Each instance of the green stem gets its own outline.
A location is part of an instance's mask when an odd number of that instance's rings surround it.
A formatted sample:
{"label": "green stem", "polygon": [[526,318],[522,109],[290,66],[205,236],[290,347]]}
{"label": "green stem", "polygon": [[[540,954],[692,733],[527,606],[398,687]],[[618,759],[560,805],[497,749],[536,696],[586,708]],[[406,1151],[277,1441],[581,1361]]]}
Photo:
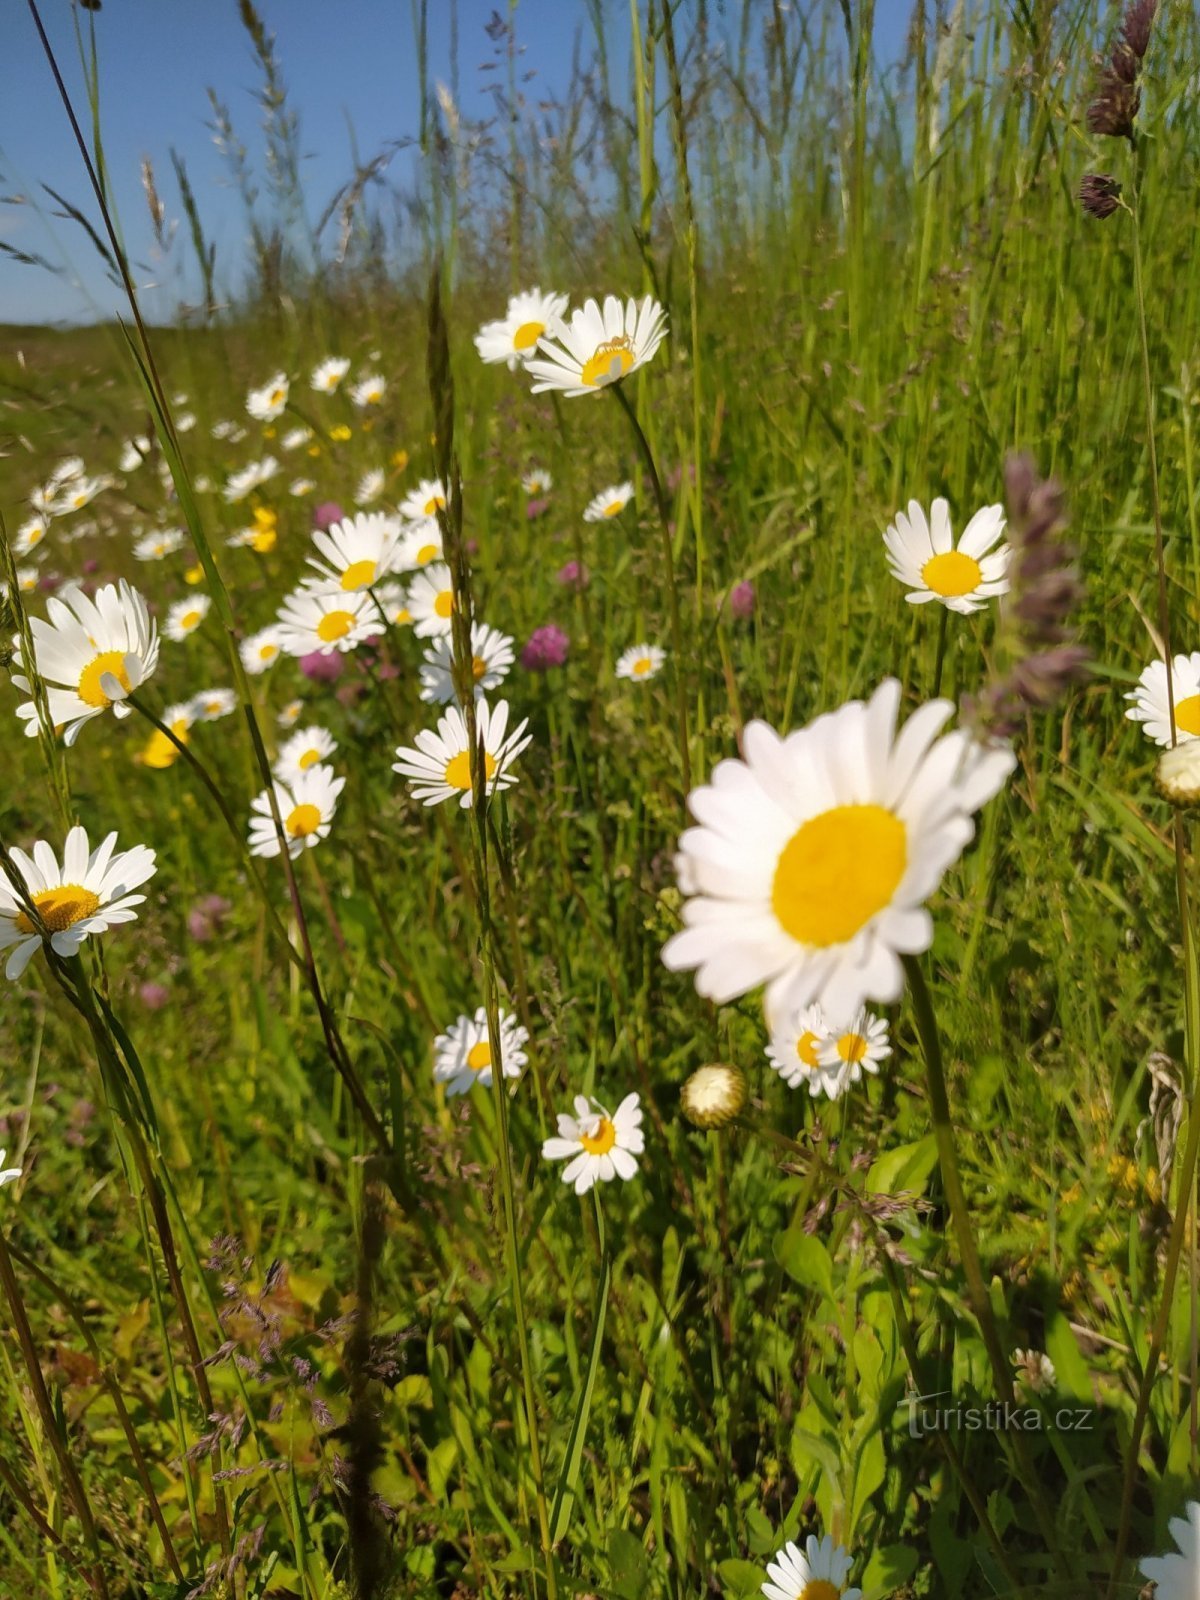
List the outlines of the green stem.
{"label": "green stem", "polygon": [[947,607],[939,604],[939,619],[931,694],[931,698],[936,699],[940,696],[947,640],[949,611]]}

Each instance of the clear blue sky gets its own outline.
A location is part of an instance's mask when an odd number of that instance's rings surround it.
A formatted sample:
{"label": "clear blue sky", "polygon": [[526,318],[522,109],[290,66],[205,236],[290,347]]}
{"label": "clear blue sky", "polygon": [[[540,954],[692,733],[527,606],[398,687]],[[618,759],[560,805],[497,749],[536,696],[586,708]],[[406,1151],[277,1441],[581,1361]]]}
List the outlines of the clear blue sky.
{"label": "clear blue sky", "polygon": [[[257,66],[233,0],[106,0],[94,19],[100,60],[102,129],[119,214],[132,257],[151,268],[137,274],[140,283],[158,276],[150,255],[152,239],[140,177],[141,159],[151,158],[169,219],[182,216],[168,151],[173,145],[185,159],[204,222],[228,279],[242,256],[246,217],[209,130],[208,86],[216,88],[252,154],[260,155]],[[411,0],[260,0],[259,10],[275,39],[292,105],[300,112],[308,209],[314,218],[352,171],[350,125],[364,158],[389,140],[418,131],[418,86]],[[46,183],[97,220],[84,172],[24,0],[4,0],[4,47],[0,55],[0,195],[29,195],[39,205],[0,205],[0,240],[66,267],[62,277],[0,257],[0,322],[87,321],[120,305],[89,242],[75,224],[58,220],[40,185]],[[515,13],[522,71],[536,74],[526,93],[562,91],[568,81],[573,42],[580,33],[590,54],[591,28],[585,0],[519,0]],[[463,113],[480,119],[492,110],[481,65],[495,56],[484,29],[495,8],[508,15],[508,0],[457,0],[460,90]],[[40,0],[42,15],[78,112],[87,111],[69,0]],[[452,0],[428,0],[431,76],[449,81]],[[881,0],[877,46],[886,57],[899,53],[911,0]],[[623,42],[613,70],[623,73],[628,27],[628,0],[604,0],[611,38]],[[176,281],[144,296],[150,315],[168,317],[178,295]],[[186,259],[190,247],[179,238],[171,256]],[[686,2],[676,28],[686,29]]]}

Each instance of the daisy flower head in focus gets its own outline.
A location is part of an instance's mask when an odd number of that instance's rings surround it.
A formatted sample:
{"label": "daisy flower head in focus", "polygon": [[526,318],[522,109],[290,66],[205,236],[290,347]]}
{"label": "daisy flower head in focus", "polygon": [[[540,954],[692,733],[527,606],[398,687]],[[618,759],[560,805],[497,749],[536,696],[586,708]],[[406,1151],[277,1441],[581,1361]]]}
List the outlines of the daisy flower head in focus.
{"label": "daisy flower head in focus", "polygon": [[[112,926],[137,919],[133,908],[143,903],[146,896],[133,893],[151,878],[156,870],[155,851],[140,845],[126,851],[116,851],[117,834],[113,831],[92,851],[84,828],[75,825],[67,835],[61,863],[45,840],[36,842],[30,855],[14,847],[9,854],[28,899],[48,933],[52,950],[64,959],[75,955],[86,938],[104,933]],[[19,978],[43,940],[22,900],[8,879],[0,874],[0,951],[9,951],[4,975],[11,981]]]}
{"label": "daisy flower head in focus", "polygon": [[285,653],[298,658],[313,654],[347,653],[384,631],[384,623],[370,594],[365,591],[350,594],[338,586],[312,584],[296,589],[285,598],[277,615],[279,644]]}
{"label": "daisy flower head in focus", "polygon": [[592,498],[582,514],[586,522],[600,522],[614,518],[622,512],[634,496],[634,487],[632,482],[625,482],[605,489]]}
{"label": "daisy flower head in focus", "polygon": [[[345,776],[335,776],[332,768],[322,763],[303,770],[289,785],[277,780],[273,787],[290,857],[295,858],[328,836],[345,781]],[[280,843],[272,815],[269,792],[265,790],[252,802],[249,836],[250,854],[270,858],[280,855]]]}
{"label": "daisy flower head in focus", "polygon": [[767,1600],[861,1600],[862,1589],[845,1587],[852,1562],[851,1554],[825,1534],[820,1540],[813,1535],[809,1535],[803,1552],[790,1540],[766,1568],[768,1581],[762,1584],[761,1591]]}
{"label": "daisy flower head in focus", "polygon": [[394,519],[380,513],[361,513],[332,524],[328,529],[314,532],[312,542],[317,555],[308,562],[320,576],[322,583],[349,593],[356,593],[371,587],[381,578],[397,570],[400,527]]}
{"label": "daisy flower head in focus", "polygon": [[892,1054],[887,1020],[861,1010],[855,1019],[847,1025],[831,1027],[818,1053],[824,1091],[830,1099],[836,1099],[850,1085],[860,1081],[864,1072],[877,1075],[881,1062]]}
{"label": "daisy flower head in focus", "polygon": [[988,599],[1008,592],[1009,545],[1000,542],[1006,522],[1002,505],[986,505],[971,518],[955,546],[946,499],[934,499],[928,521],[920,504],[911,500],[906,513],[899,512],[883,536],[890,571],[909,591],[905,598],[914,605],[937,601],[959,614],[969,614],[984,608]]}
{"label": "daisy flower head in focus", "polygon": [[954,707],[941,699],[922,705],[897,732],[900,685],[888,678],[867,702],[852,701],[783,738],[760,720],[744,729],[743,758],[719,762],[709,783],[692,791],[687,803],[698,824],[682,835],[675,868],[685,895],[684,928],[667,942],[662,958],[671,970],[695,969],[698,993],[721,1004],[764,984],[768,1017],[777,1017],[818,1001],[832,1018],[854,1017],[868,1000],[887,1003],[898,999],[903,987],[902,955],[923,953],[933,941],[933,922],[925,904],[974,835],[973,814],[1002,788],[1016,761],[1007,744],[982,744],[965,731],[941,732]]}
{"label": "daisy flower head in focus", "polygon": [[1167,1527],[1178,1550],[1159,1557],[1144,1558],[1140,1564],[1140,1572],[1147,1580],[1156,1584],[1155,1600],[1193,1600],[1200,1591],[1200,1503],[1192,1501],[1186,1505],[1184,1516],[1171,1519]]}
{"label": "daisy flower head in focus", "polygon": [[648,681],[660,672],[665,662],[665,653],[661,648],[642,643],[628,649],[617,659],[615,671],[618,678],[637,682]]}
{"label": "daisy flower head in focus", "polygon": [[329,731],[319,726],[311,726],[296,731],[280,748],[273,769],[275,777],[285,785],[290,785],[309,769],[327,761],[337,748],[337,741]]}
{"label": "daisy flower head in focus", "polygon": [[[131,708],[122,702],[153,675],[158,661],[158,634],[144,598],[121,579],[118,585],[103,585],[92,599],[73,586],[47,602],[48,620],[32,617],[29,624],[34,650],[36,671],[46,685],[50,719],[56,729],[62,729],[65,743],[72,746],[85,723],[111,708],[119,719],[128,715]],[[19,669],[12,681],[23,693],[32,694],[20,638],[14,639],[15,664]],[[16,709],[29,737],[38,734],[37,706],[32,698]]]}
{"label": "daisy flower head in focus", "polygon": [[396,570],[402,572],[411,572],[443,559],[443,549],[441,528],[436,518],[430,517],[406,524],[397,549]]}
{"label": "daisy flower head in focus", "polygon": [[237,707],[237,696],[234,690],[224,687],[220,687],[200,691],[194,695],[189,704],[194,719],[199,722],[209,722],[219,720],[233,713]]}
{"label": "daisy flower head in focus", "polygon": [[[1146,736],[1161,747],[1172,745],[1170,708],[1166,664],[1157,658],[1147,666],[1139,677],[1136,688],[1124,697],[1132,703],[1125,714],[1128,719],[1142,723]],[[1174,707],[1175,744],[1200,737],[1200,651],[1188,655],[1178,654],[1173,657],[1171,675],[1171,695]]]}
{"label": "daisy flower head in focus", "polygon": [[350,363],[348,358],[328,357],[313,369],[310,379],[310,386],[314,391],[328,394],[336,391],[349,370]]}
{"label": "daisy flower head in focus", "polygon": [[383,401],[387,388],[387,381],[379,374],[370,374],[352,386],[349,392],[351,401],[357,408],[362,409],[379,406]]}
{"label": "daisy flower head in focus", "polygon": [[[485,624],[476,622],[471,629],[472,670],[475,699],[489,693],[501,683],[508,674],[514,661],[513,638]],[[420,696],[423,701],[447,704],[457,699],[452,674],[452,644],[449,637],[444,636],[436,639],[426,651],[420,670]]]}
{"label": "daisy flower head in focus", "polygon": [[[493,1060],[486,1011],[481,1005],[472,1017],[462,1014],[451,1027],[434,1040],[434,1080],[444,1084],[447,1097],[469,1093],[473,1086],[490,1087],[493,1080]],[[528,1042],[528,1031],[502,1009],[499,1013],[499,1038],[502,1075],[506,1078],[519,1078],[527,1059],[523,1046]]]}
{"label": "daisy flower head in focus", "polygon": [[277,419],[286,408],[289,391],[289,380],[283,372],[277,372],[269,382],[258,389],[251,390],[246,397],[246,410],[256,420],[267,422]]}
{"label": "daisy flower head in focus", "polygon": [[[422,729],[416,736],[415,747],[398,747],[392,769],[409,782],[414,798],[429,806],[457,799],[462,809],[469,807],[473,798],[467,723],[460,707],[452,706],[441,716],[436,730]],[[475,706],[477,740],[483,745],[485,790],[489,799],[518,781],[511,768],[530,743],[533,736],[525,733],[527,723],[524,719],[508,733],[509,707],[503,699],[491,707],[482,699]]]}
{"label": "daisy flower head in focus", "polygon": [[447,503],[446,490],[440,479],[422,479],[400,504],[399,513],[406,521],[419,522],[436,517],[439,511],[444,511]]}
{"label": "daisy flower head in focus", "polygon": [[819,1004],[811,1004],[784,1017],[780,1024],[773,1029],[766,1050],[768,1062],[790,1089],[804,1084],[815,1094],[823,1093],[824,1085],[819,1053],[830,1037],[830,1029]]}
{"label": "daisy flower head in focus", "polygon": [[483,324],[475,336],[474,342],[481,359],[490,364],[506,362],[511,371],[531,359],[536,353],[539,340],[559,321],[568,304],[568,296],[552,293],[543,294],[537,287],[510,298],[504,318]]}
{"label": "daisy flower head in focus", "polygon": [[282,651],[280,628],[271,625],[242,640],[239,646],[239,653],[243,666],[248,674],[256,676],[266,672],[278,659]]}
{"label": "daisy flower head in focus", "polygon": [[453,614],[456,608],[450,569],[446,562],[436,562],[417,571],[409,584],[408,605],[417,637],[429,638],[451,634]]}
{"label": "daisy flower head in focus", "polygon": [[612,1114],[596,1100],[577,1094],[573,1104],[574,1115],[558,1114],[556,1135],[545,1140],[541,1149],[544,1160],[566,1160],[562,1181],[573,1186],[577,1195],[585,1194],[598,1181],[608,1182],[615,1177],[627,1181],[637,1173],[637,1156],[645,1151],[639,1095],[633,1093],[626,1096]]}
{"label": "daisy flower head in focus", "polygon": [[527,369],[533,379],[532,392],[559,391],[568,397],[592,394],[628,376],[652,358],[666,334],[666,311],[649,295],[639,302],[631,297],[625,304],[609,294],[602,307],[593,299],[574,312],[568,322],[559,320],[540,341],[537,356],[527,362]]}
{"label": "daisy flower head in focus", "polygon": [[200,627],[211,607],[211,599],[206,595],[201,594],[172,603],[168,611],[163,627],[164,636],[174,642],[181,642]]}

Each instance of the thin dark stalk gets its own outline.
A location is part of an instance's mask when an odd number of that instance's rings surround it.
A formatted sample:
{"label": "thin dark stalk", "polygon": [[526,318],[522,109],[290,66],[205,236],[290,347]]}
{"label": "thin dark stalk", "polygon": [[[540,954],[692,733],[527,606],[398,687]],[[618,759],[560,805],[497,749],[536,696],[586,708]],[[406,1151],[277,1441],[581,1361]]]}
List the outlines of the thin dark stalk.
{"label": "thin dark stalk", "polygon": [[931,693],[931,698],[936,699],[940,696],[947,641],[949,612],[947,607],[939,605],[939,619]]}

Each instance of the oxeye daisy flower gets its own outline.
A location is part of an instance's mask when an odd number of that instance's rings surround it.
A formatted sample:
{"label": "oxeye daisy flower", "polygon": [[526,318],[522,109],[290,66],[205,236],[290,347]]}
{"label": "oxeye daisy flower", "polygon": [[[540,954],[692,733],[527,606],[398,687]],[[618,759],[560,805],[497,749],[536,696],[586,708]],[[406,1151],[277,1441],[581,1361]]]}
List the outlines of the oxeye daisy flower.
{"label": "oxeye daisy flower", "polygon": [[[94,851],[90,850],[87,832],[77,825],[67,835],[61,865],[48,843],[38,840],[29,856],[14,847],[10,855],[27,895],[47,931],[52,950],[64,959],[75,955],[86,938],[106,932],[109,927],[137,919],[133,908],[143,903],[146,896],[131,893],[151,878],[156,870],[154,851],[139,845],[128,851],[116,852],[117,833],[111,832]],[[10,951],[4,972],[9,981],[19,978],[43,939],[20,897],[6,877],[0,875],[0,951]]]}
{"label": "oxeye daisy flower", "polygon": [[312,654],[347,653],[385,629],[377,607],[367,592],[350,593],[333,586],[298,588],[286,597],[277,615],[280,648],[293,657],[302,657]]}
{"label": "oxeye daisy flower", "polygon": [[82,457],[72,456],[59,462],[49,475],[48,484],[56,490],[67,484],[83,479],[86,475],[86,466]]}
{"label": "oxeye daisy flower", "polygon": [[553,486],[553,479],[548,472],[538,469],[525,474],[521,481],[524,492],[531,497],[541,497],[547,495]]}
{"label": "oxeye daisy flower", "polygon": [[282,651],[281,635],[279,627],[269,626],[240,641],[239,654],[245,671],[251,675],[260,675],[268,670],[278,659]]}
{"label": "oxeye daisy flower", "polygon": [[381,405],[387,389],[386,379],[377,374],[370,374],[351,387],[349,392],[352,403],[360,409]]}
{"label": "oxeye daisy flower", "polygon": [[231,475],[227,480],[223,493],[225,500],[230,503],[239,502],[256,489],[276,475],[279,470],[279,463],[274,457],[268,456],[256,462],[251,463]]}
{"label": "oxeye daisy flower", "polygon": [[641,1128],[642,1115],[638,1094],[632,1093],[624,1098],[612,1114],[597,1101],[578,1094],[574,1100],[574,1116],[560,1113],[557,1118],[557,1136],[546,1139],[542,1147],[543,1159],[568,1161],[561,1175],[564,1182],[573,1186],[577,1195],[585,1194],[598,1181],[610,1181],[614,1176],[629,1181],[637,1171],[636,1156],[644,1152],[644,1138]]}
{"label": "oxeye daisy flower", "polygon": [[59,516],[84,509],[108,484],[108,480],[104,478],[79,477],[63,484],[52,503],[53,513]]}
{"label": "oxeye daisy flower", "polygon": [[861,1011],[850,1024],[831,1027],[818,1052],[824,1091],[831,1099],[835,1099],[851,1084],[859,1082],[864,1072],[876,1074],[882,1061],[892,1054],[886,1019]]}
{"label": "oxeye daisy flower", "polygon": [[4,1164],[7,1154],[6,1150],[0,1148],[0,1187],[3,1187],[15,1181],[22,1176],[23,1168],[5,1168]]}
{"label": "oxeye daisy flower", "polygon": [[278,372],[267,384],[248,393],[246,401],[246,411],[257,420],[266,422],[274,420],[280,416],[286,407],[289,391],[289,380],[283,372]]}
{"label": "oxeye daisy flower", "polygon": [[557,390],[569,397],[589,394],[622,379],[653,358],[666,332],[666,312],[658,302],[648,295],[640,303],[631,297],[624,305],[614,296],[608,295],[602,308],[591,298],[566,321],[558,320],[539,341],[537,356],[527,362],[527,371],[535,380],[531,391]]}
{"label": "oxeye daisy flower", "polygon": [[26,520],[18,527],[12,541],[13,554],[19,556],[26,555],[42,543],[48,530],[49,518],[43,514]]}
{"label": "oxeye daisy flower", "polygon": [[310,387],[315,391],[323,393],[332,393],[336,391],[349,370],[350,362],[348,358],[328,357],[314,368],[310,378]]}
{"label": "oxeye daisy flower", "polygon": [[[1157,658],[1146,667],[1139,678],[1137,687],[1124,697],[1132,703],[1125,714],[1127,718],[1142,723],[1146,736],[1164,748],[1172,744],[1166,664]],[[1171,687],[1174,706],[1176,743],[1181,743],[1200,736],[1200,650],[1189,655],[1177,654],[1172,661]]]}
{"label": "oxeye daisy flower", "polygon": [[[480,1006],[473,1017],[463,1015],[434,1041],[434,1080],[444,1084],[447,1097],[469,1093],[473,1086],[490,1087],[493,1080],[493,1061],[485,1007]],[[518,1078],[527,1060],[523,1047],[529,1039],[528,1031],[502,1009],[498,1013],[502,1076],[506,1078]]]}
{"label": "oxeye daisy flower", "polygon": [[1158,761],[1155,776],[1156,787],[1163,798],[1180,809],[1192,808],[1200,804],[1200,746],[1194,738],[1183,739],[1177,746],[1165,748]]}
{"label": "oxeye daisy flower", "polygon": [[280,438],[280,447],[286,451],[292,451],[307,444],[313,438],[312,429],[305,424],[291,429]]}
{"label": "oxeye daisy flower", "polygon": [[133,546],[133,553],[136,559],[145,562],[161,560],[181,549],[186,542],[186,536],[183,530],[178,528],[167,528],[153,531],[139,538]]}
{"label": "oxeye daisy flower", "polygon": [[391,581],[380,584],[372,590],[372,594],[388,626],[400,626],[411,625],[412,617],[408,605],[408,591],[405,585],[397,581]]}
{"label": "oxeye daisy flower", "polygon": [[210,610],[211,602],[209,597],[203,594],[175,602],[169,607],[163,630],[164,636],[175,642],[182,642],[201,625]]}
{"label": "oxeye daisy flower", "polygon": [[445,487],[439,479],[422,479],[400,504],[399,509],[400,515],[408,521],[417,522],[436,518],[437,513],[446,507],[447,499]]}
{"label": "oxeye daisy flower", "polygon": [[830,1029],[820,1005],[810,1004],[786,1016],[773,1031],[766,1049],[766,1055],[771,1066],[782,1078],[789,1088],[796,1088],[803,1083],[815,1093],[821,1093],[823,1086],[819,1053],[830,1037]]}
{"label": "oxeye daisy flower", "polygon": [[666,661],[665,653],[661,648],[642,643],[627,649],[619,658],[615,667],[616,677],[636,681],[646,681],[656,676]]}
{"label": "oxeye daisy flower", "polygon": [[118,464],[119,471],[127,474],[136,470],[143,464],[150,451],[150,439],[146,436],[136,436],[124,443]]}
{"label": "oxeye daisy flower", "polygon": [[303,773],[327,760],[337,748],[337,740],[325,729],[318,726],[309,726],[294,733],[280,748],[273,769],[275,777],[286,785],[293,783]]}
{"label": "oxeye daisy flower", "polygon": [[[473,623],[471,632],[472,672],[476,699],[498,686],[508,674],[514,661],[513,638],[485,624]],[[452,676],[452,641],[447,637],[440,637],[426,652],[420,671],[420,696],[423,701],[445,704],[457,699]]]}
{"label": "oxeye daisy flower", "polygon": [[135,758],[139,764],[155,770],[166,770],[173,766],[181,754],[175,740],[186,746],[190,741],[189,732],[197,718],[193,705],[191,701],[173,705],[165,709],[159,719],[175,738],[170,738],[157,727],[152,731],[143,749]]}
{"label": "oxeye daisy flower", "polygon": [[355,593],[373,586],[379,579],[396,570],[400,529],[395,520],[379,513],[363,514],[342,519],[327,529],[313,532],[313,545],[318,554],[308,562],[320,575],[324,583],[346,593]]}
{"label": "oxeye daisy flower", "polygon": [[603,490],[593,498],[583,512],[583,519],[588,522],[600,522],[614,518],[621,513],[634,497],[634,487],[632,482],[625,482]]}
{"label": "oxeye daisy flower", "polygon": [[436,519],[429,517],[407,525],[400,539],[396,556],[396,571],[411,572],[443,559],[443,549],[441,529]]}
{"label": "oxeye daisy flower", "polygon": [[744,1075],[738,1067],[724,1063],[709,1063],[695,1070],[685,1082],[681,1091],[681,1108],[685,1117],[695,1126],[705,1129],[721,1128],[739,1114],[745,1105],[747,1088]]}
{"label": "oxeye daisy flower", "polygon": [[896,731],[901,686],[889,678],[866,703],[853,701],[783,738],[762,722],[751,722],[743,734],[744,759],[718,763],[710,783],[693,791],[687,803],[699,825],[682,834],[676,868],[685,894],[684,929],[668,942],[662,957],[671,970],[697,969],[697,992],[722,1003],[765,983],[768,1017],[778,1017],[816,1000],[834,1017],[853,1017],[867,1001],[894,1002],[904,988],[901,955],[923,953],[932,943],[933,923],[925,904],[974,835],[973,814],[1002,787],[1016,761],[1007,745],[982,745],[961,729],[938,737],[954,706],[941,699],[922,706]]}
{"label": "oxeye daisy flower", "polygon": [[543,294],[537,287],[511,297],[504,318],[483,324],[475,336],[474,342],[482,361],[491,364],[506,362],[511,371],[534,356],[540,339],[560,319],[568,304],[568,296],[554,293]]}
{"label": "oxeye daisy flower", "polygon": [[282,728],[290,728],[295,726],[303,712],[303,702],[297,699],[289,702],[281,709],[276,718],[277,725]]}
{"label": "oxeye daisy flower", "polygon": [[188,703],[195,721],[206,722],[215,721],[233,713],[237,706],[237,695],[231,688],[219,687],[198,692]]}
{"label": "oxeye daisy flower", "polygon": [[416,636],[423,638],[450,634],[455,606],[449,566],[443,562],[436,562],[418,571],[409,583],[408,604]]}
{"label": "oxeye daisy flower", "polygon": [[[39,570],[36,566],[25,565],[17,568],[16,573],[18,590],[22,593],[30,593],[37,589],[40,576]],[[8,592],[8,584],[0,584],[0,592],[7,596]]]}
{"label": "oxeye daisy flower", "polygon": [[[273,787],[287,842],[289,856],[294,858],[328,836],[341,792],[346,781],[344,776],[336,776],[328,765],[316,765],[302,772],[289,785],[277,780]],[[265,790],[252,802],[249,836],[250,854],[265,857],[274,857],[280,854],[280,846],[271,812],[269,792]]]}
{"label": "oxeye daisy flower", "polygon": [[[118,585],[103,585],[92,599],[74,587],[47,602],[48,620],[30,619],[37,673],[46,684],[50,718],[55,728],[62,728],[66,745],[73,744],[85,722],[111,708],[118,717],[128,716],[130,709],[123,700],[151,677],[158,661],[158,634],[143,597],[122,580]],[[13,676],[14,684],[26,694],[31,692],[20,639],[15,639],[14,649],[20,673]],[[39,730],[36,706],[32,699],[16,710],[31,737]]]}
{"label": "oxeye daisy flower", "polygon": [[1170,1519],[1169,1530],[1178,1550],[1161,1557],[1145,1558],[1140,1565],[1140,1572],[1147,1580],[1156,1584],[1155,1600],[1193,1600],[1200,1591],[1200,1503],[1192,1501],[1186,1505],[1184,1517]]}
{"label": "oxeye daisy flower", "polygon": [[862,1592],[858,1587],[845,1588],[852,1561],[851,1554],[826,1535],[819,1539],[810,1534],[803,1552],[790,1540],[766,1568],[768,1580],[760,1587],[767,1600],[861,1600]]}
{"label": "oxeye daisy flower", "polygon": [[[409,781],[414,798],[429,806],[456,799],[464,810],[473,802],[467,726],[460,707],[451,706],[440,719],[436,730],[421,730],[416,736],[415,747],[398,747],[393,770]],[[527,723],[524,719],[508,734],[509,706],[503,699],[491,708],[481,699],[475,707],[477,737],[484,750],[485,789],[489,798],[518,781],[510,768],[531,742],[532,736],[525,734]]]}
{"label": "oxeye daisy flower", "polygon": [[306,478],[299,478],[292,481],[289,486],[289,494],[297,498],[306,496],[312,493],[316,486],[314,480]]}
{"label": "oxeye daisy flower", "polygon": [[947,500],[940,498],[933,500],[929,521],[918,501],[910,501],[906,515],[900,512],[883,535],[889,568],[894,576],[910,590],[905,599],[916,605],[936,600],[953,611],[966,615],[984,608],[988,599],[1008,592],[1007,570],[1011,551],[1006,543],[998,545],[1005,527],[1004,509],[999,503],[982,508],[971,519],[954,546]]}
{"label": "oxeye daisy flower", "polygon": [[385,480],[385,475],[382,469],[370,469],[360,477],[354,493],[355,502],[361,507],[369,505],[379,498],[383,491]]}

